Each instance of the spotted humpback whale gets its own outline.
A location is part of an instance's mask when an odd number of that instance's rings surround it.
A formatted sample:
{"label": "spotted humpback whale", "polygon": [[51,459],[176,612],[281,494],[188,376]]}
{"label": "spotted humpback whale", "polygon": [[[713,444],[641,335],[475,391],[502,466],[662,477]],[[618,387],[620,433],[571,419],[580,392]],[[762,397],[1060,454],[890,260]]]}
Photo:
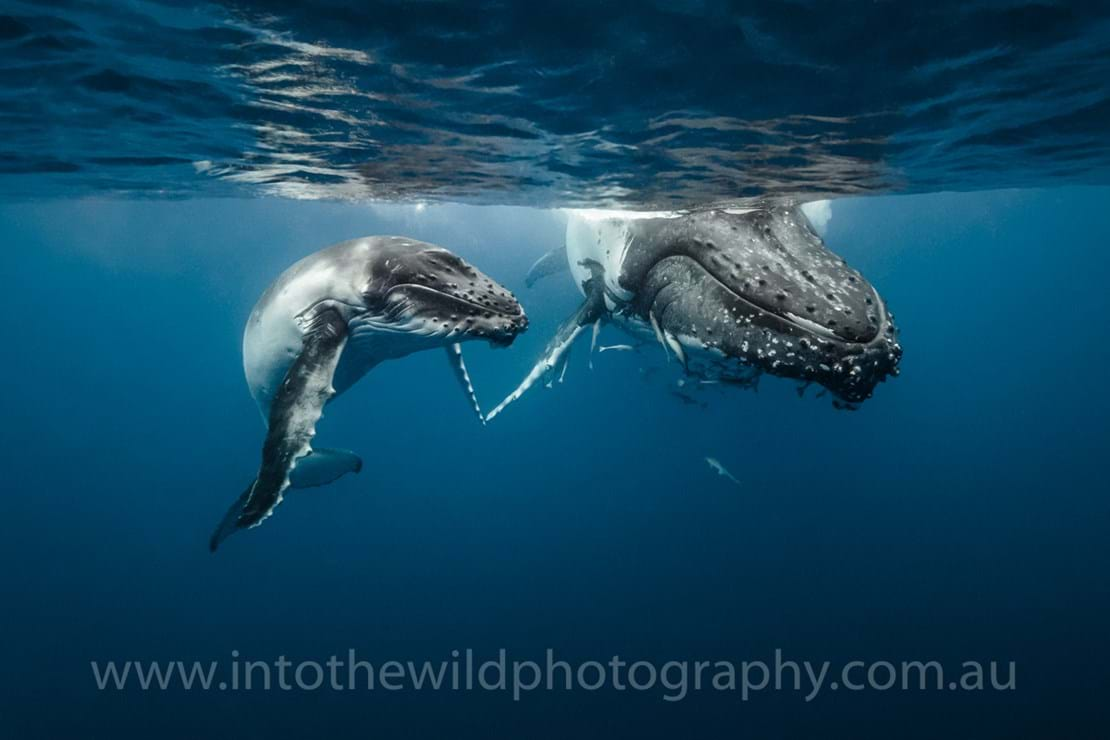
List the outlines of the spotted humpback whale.
{"label": "spotted humpback whale", "polygon": [[437,246],[402,237],[376,236],[344,242],[309,255],[286,270],[263,294],[250,315],[243,337],[243,363],[248,386],[268,426],[256,478],[232,505],[209,542],[213,551],[232,533],[259,524],[273,512],[286,490],[324,484],[361,468],[361,461],[351,452],[312,447],[315,428],[325,406],[379,363],[426,349],[443,348],[479,419],[483,419],[462,358],[460,343],[478,339],[506,347],[527,325],[525,314],[512,294],[452,253]]}
{"label": "spotted humpback whale", "polygon": [[675,358],[688,376],[702,380],[751,387],[763,373],[822,385],[833,394],[836,406],[853,408],[871,396],[876,384],[897,373],[902,352],[890,312],[873,286],[826,247],[799,205],[783,204],[745,209],[711,209],[685,213],[644,213],[586,210],[569,211],[564,247],[538,260],[526,283],[556,272],[558,252],[584,298],[582,305],[559,329],[523,382],[485,417],[491,420],[545,376],[562,376],[570,347],[588,327],[595,336],[602,323],[613,324],[636,338],[659,342],[667,356]]}

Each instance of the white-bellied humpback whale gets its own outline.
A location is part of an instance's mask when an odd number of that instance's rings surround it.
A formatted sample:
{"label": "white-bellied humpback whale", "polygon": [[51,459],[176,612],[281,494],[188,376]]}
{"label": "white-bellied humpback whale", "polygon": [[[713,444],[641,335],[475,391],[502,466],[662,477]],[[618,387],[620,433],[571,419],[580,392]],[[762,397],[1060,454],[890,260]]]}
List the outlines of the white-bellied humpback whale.
{"label": "white-bellied humpback whale", "polygon": [[231,507],[209,542],[213,551],[233,532],[256,525],[270,515],[287,488],[321,485],[360,468],[362,462],[351,452],[311,447],[322,408],[379,363],[426,349],[443,348],[479,419],[482,415],[463,363],[460,342],[483,339],[500,346],[508,345],[528,324],[522,309],[511,293],[446,249],[403,237],[378,236],[346,241],[310,255],[286,270],[263,294],[249,317],[243,339],[244,370],[250,390],[268,426],[257,477]]}

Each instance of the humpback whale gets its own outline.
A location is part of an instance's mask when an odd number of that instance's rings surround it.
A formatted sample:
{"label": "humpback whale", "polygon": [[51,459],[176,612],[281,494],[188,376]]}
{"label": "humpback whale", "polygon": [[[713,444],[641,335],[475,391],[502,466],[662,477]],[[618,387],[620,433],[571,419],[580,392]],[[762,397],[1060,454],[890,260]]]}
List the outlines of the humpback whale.
{"label": "humpback whale", "polygon": [[291,266],[265,291],[250,314],[243,337],[243,363],[248,387],[268,427],[256,478],[233,504],[209,541],[212,552],[233,532],[258,525],[274,511],[287,489],[322,485],[361,468],[361,460],[348,451],[312,447],[315,428],[325,406],[379,363],[426,349],[445,348],[448,360],[480,420],[484,421],[464,364],[460,344],[472,340],[485,340],[496,346],[508,346],[528,323],[522,308],[510,292],[450,252],[437,246],[402,237],[378,236],[347,241],[318,251]]}
{"label": "humpback whale", "polygon": [[[877,383],[897,374],[902,351],[890,311],[872,285],[825,246],[799,205],[778,204],[745,209],[710,209],[685,213],[645,213],[587,210],[569,210],[561,264],[585,298],[580,308],[562,325],[521,384],[485,417],[490,421],[543,377],[563,374],[570,345],[590,326],[595,338],[602,323],[613,324],[634,337],[656,342],[692,378],[752,388],[763,373],[821,385],[832,393],[837,408],[854,408],[870,397]],[[544,275],[554,274],[557,254],[550,253],[537,261],[526,281],[530,285]]]}

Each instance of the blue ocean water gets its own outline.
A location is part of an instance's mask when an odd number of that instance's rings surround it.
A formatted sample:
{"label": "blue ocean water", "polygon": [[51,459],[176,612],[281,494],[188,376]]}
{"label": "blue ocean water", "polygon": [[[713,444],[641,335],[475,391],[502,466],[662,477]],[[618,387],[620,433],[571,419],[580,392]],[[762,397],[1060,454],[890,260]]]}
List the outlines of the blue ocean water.
{"label": "blue ocean water", "polygon": [[[395,736],[744,735],[760,737],[1097,737],[1102,718],[1107,515],[1104,485],[1107,403],[1100,377],[1109,357],[1099,327],[1107,306],[1107,189],[1065,189],[851,199],[834,203],[826,241],[873,279],[898,315],[906,351],[903,372],[857,412],[835,411],[826,399],[798,398],[791,383],[769,379],[755,392],[713,395],[706,409],[678,403],[662,383],[638,380],[639,366],[664,366],[663,355],[614,353],[573,358],[563,385],[530,395],[488,427],[479,429],[438,353],[423,353],[379,367],[327,411],[319,438],[363,453],[367,469],[328,488],[294,494],[263,527],[238,536],[213,557],[205,542],[216,520],[253,472],[263,429],[242,378],[239,341],[245,316],[267,281],[305,251],[353,234],[401,232],[448,245],[517,292],[533,317],[533,327],[508,350],[466,345],[470,369],[486,406],[513,387],[577,297],[565,280],[522,286],[528,264],[563,237],[558,213],[508,208],[372,206],[234,199],[148,202],[90,200],[25,203],[0,207],[7,268],[4,456],[5,660],[3,699],[6,737],[283,737],[352,734]],[[824,693],[809,703],[796,692],[738,695],[704,691],[671,703],[659,692],[534,692],[515,703],[506,692],[212,691],[97,691],[89,661],[266,659],[323,659],[353,649],[368,660],[442,660],[454,649],[540,660],[549,647],[565,659],[772,659],[776,647],[798,660],[1015,660],[1015,691]],[[741,482],[737,488],[703,464],[706,454],[720,459]]]}
{"label": "blue ocean water", "polygon": [[[0,226],[6,347],[0,367],[0,556],[8,564],[1,582],[0,739],[406,737],[1099,738],[1106,737],[1109,500],[1104,496],[1110,404],[1101,383],[1109,362],[1108,22],[1106,2],[1012,2],[354,3],[0,0]],[[564,382],[534,390],[482,428],[439,351],[383,363],[326,410],[317,441],[359,452],[365,468],[324,488],[292,492],[269,520],[209,553],[208,536],[257,469],[264,428],[243,377],[242,329],[259,295],[292,262],[334,242],[370,234],[401,234],[447,247],[517,294],[532,324],[509,348],[464,345],[479,400],[487,411],[517,384],[582,297],[564,274],[526,286],[528,267],[564,242],[567,207],[671,208],[830,197],[823,240],[876,287],[898,318],[903,370],[853,412],[768,375],[755,391],[710,386],[676,396],[680,370],[660,346],[571,356]],[[375,665],[426,661],[466,673],[466,659],[513,665],[625,661],[624,688],[442,688],[340,686],[234,687],[247,661],[323,664],[352,656]],[[216,666],[211,688],[102,683],[107,664]],[[940,687],[884,686],[885,670],[933,661],[946,671]],[[797,663],[799,688],[739,685],[784,661]],[[956,687],[966,663],[997,664],[1001,686]],[[628,665],[641,660],[658,672],[651,687],[629,687]],[[715,686],[725,663],[755,671]],[[843,669],[857,661],[854,678],[878,684],[851,691]],[[829,664],[819,686],[800,666]],[[607,326],[601,344],[629,341]],[[695,689],[697,662],[711,666]]]}

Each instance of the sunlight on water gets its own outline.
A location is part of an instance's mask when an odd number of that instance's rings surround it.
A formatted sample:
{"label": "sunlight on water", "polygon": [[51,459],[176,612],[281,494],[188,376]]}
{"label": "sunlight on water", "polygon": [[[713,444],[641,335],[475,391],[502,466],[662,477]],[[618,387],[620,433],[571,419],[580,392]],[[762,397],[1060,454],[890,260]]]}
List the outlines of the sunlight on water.
{"label": "sunlight on water", "polygon": [[[298,199],[403,199],[661,209],[775,198],[1107,181],[1110,159],[1103,141],[1110,74],[1107,23],[1094,4],[1040,5],[1021,2],[826,4],[809,8],[757,3],[741,11],[722,3],[555,4],[483,5],[427,13],[424,4],[327,2],[326,11],[273,0],[181,6],[168,0],[42,4],[11,0],[0,14],[0,192],[13,196],[108,193],[155,196],[265,194]],[[889,28],[914,29],[908,40],[889,33]]]}

